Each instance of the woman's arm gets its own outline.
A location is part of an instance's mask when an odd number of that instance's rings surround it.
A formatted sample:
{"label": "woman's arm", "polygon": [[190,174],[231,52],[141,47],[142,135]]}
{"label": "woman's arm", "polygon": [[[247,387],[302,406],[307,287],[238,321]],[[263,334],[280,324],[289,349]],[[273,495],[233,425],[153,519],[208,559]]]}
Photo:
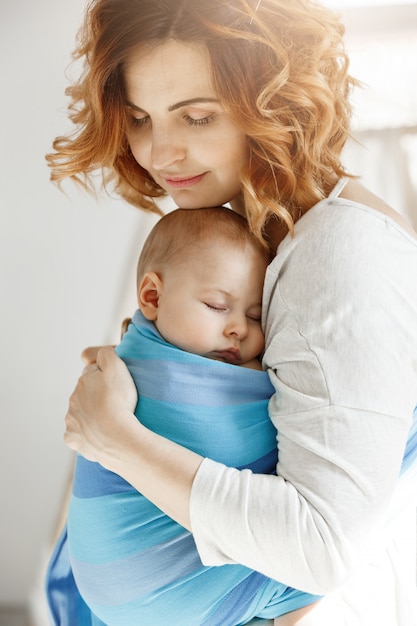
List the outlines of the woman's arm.
{"label": "woman's arm", "polygon": [[[136,388],[125,365],[110,346],[98,350],[96,363],[86,367],[70,399],[66,422],[65,443],[89,460],[98,462],[107,469],[121,476],[173,519],[190,531],[189,504],[191,488],[196,473],[202,461],[202,457],[148,430],[140,424],[134,414],[137,398]],[[83,356],[89,360],[96,356],[94,350],[88,355]]]}
{"label": "woman's arm", "polygon": [[279,460],[277,477],[257,476],[218,466],[206,459],[196,475],[191,496],[192,529],[201,559],[207,565],[220,565],[237,561],[289,585],[318,594],[328,593],[350,576],[362,559],[366,560],[387,515],[397,482],[405,445],[417,399],[417,281],[417,242],[385,217],[364,207],[334,201],[320,204],[298,222],[295,237],[284,242],[267,273],[265,307],[267,348],[264,359],[277,392],[270,403],[270,416],[278,431]]}
{"label": "woman's arm", "polygon": [[[381,222],[370,212],[335,202],[301,219],[299,227],[308,230],[291,241],[300,249],[280,250],[281,269],[273,282],[267,329],[269,346],[266,356],[279,392],[271,405],[274,422],[280,431],[278,476],[260,476],[222,466],[188,451],[145,430],[132,415],[137,397],[123,363],[108,349],[101,351],[98,362],[99,371],[89,371],[81,378],[71,402],[67,420],[67,443],[126,479],[166,513],[189,529],[191,508],[192,529],[203,563],[211,565],[239,562],[294,587],[322,595],[341,583],[349,574],[384,518],[396,481],[416,395],[417,313],[417,246],[383,218]],[[349,229],[357,210],[358,224]],[[330,215],[333,219],[323,233]]]}

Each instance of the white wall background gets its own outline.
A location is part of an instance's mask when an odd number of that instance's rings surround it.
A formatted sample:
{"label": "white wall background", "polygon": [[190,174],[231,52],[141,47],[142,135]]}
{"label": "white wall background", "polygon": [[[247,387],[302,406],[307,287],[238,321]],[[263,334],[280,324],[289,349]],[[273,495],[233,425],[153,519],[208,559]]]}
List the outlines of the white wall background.
{"label": "white wall background", "polygon": [[[51,140],[66,128],[65,72],[69,62],[75,34],[83,12],[84,0],[1,0],[0,35],[1,90],[0,107],[0,256],[0,321],[1,349],[0,416],[1,424],[0,455],[1,512],[0,517],[0,604],[21,604],[25,602],[54,527],[60,506],[72,456],[63,444],[63,418],[69,397],[81,368],[80,353],[84,346],[118,341],[118,327],[113,321],[134,310],[134,260],[140,245],[140,212],[117,200],[104,196],[97,202],[70,185],[66,185],[67,197],[50,183],[44,155],[50,148]],[[131,304],[125,297],[128,283],[131,290]]]}
{"label": "white wall background", "polygon": [[[44,158],[53,138],[67,128],[64,91],[66,84],[65,73],[84,6],[84,0],[0,0],[0,72],[1,88],[0,109],[0,331],[1,341],[0,418],[1,422],[0,457],[1,510],[0,519],[0,606],[25,604],[39,577],[61,507],[72,458],[62,441],[67,400],[81,369],[79,355],[84,346],[117,341],[119,321],[135,307],[134,276],[137,252],[154,219],[145,219],[141,213],[116,199],[103,196],[96,201],[67,184],[65,196],[51,184]],[[392,171],[389,161],[398,163],[398,156],[386,152],[379,143],[376,152],[350,155],[355,171],[370,163],[369,153],[378,158],[377,176],[374,167],[367,175],[375,190],[388,179],[382,168]],[[403,187],[394,180],[386,193],[415,219],[416,205],[404,198]],[[366,34],[357,44],[357,68],[368,40]],[[411,158],[404,167],[399,170],[408,172]],[[415,73],[408,82],[415,81]]]}

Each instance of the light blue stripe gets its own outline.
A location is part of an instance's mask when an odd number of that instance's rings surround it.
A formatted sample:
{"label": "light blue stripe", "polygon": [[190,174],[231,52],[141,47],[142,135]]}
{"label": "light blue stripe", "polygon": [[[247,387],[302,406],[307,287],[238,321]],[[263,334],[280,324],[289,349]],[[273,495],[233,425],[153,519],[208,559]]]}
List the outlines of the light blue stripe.
{"label": "light blue stripe", "polygon": [[80,499],[73,496],[71,500],[68,519],[68,538],[71,555],[79,560],[92,562],[96,564],[105,563],[135,554],[140,550],[148,549],[185,533],[183,528],[165,515],[149,501],[137,494],[118,494],[91,499]]}
{"label": "light blue stripe", "polygon": [[[78,588],[82,591],[87,590],[89,602],[104,605],[109,604],[113,605],[124,604],[157,592],[165,587],[178,585],[179,581],[185,580],[201,574],[207,570],[202,564],[197,552],[193,538],[188,532],[183,534],[161,545],[150,548],[128,557],[101,564],[93,564],[84,562],[72,557],[71,561]],[[168,568],[164,556],[169,549],[170,562]],[[111,580],[111,589],[108,587]]]}
{"label": "light blue stripe", "polygon": [[269,418],[265,417],[265,408],[254,403],[250,405],[241,405],[238,414],[235,407],[224,407],[220,410],[206,407],[199,407],[184,416],[184,407],[165,403],[163,410],[158,402],[147,398],[141,398],[138,406],[141,423],[157,433],[206,457],[236,467],[251,463],[276,448],[276,432]]}
{"label": "light blue stripe", "polygon": [[[123,357],[137,383],[139,392],[148,397],[152,397],[161,401],[202,406],[216,407],[226,405],[239,405],[248,402],[263,401],[274,393],[267,372],[248,369],[195,356],[200,362],[187,364],[181,363],[181,368],[177,367],[178,361],[158,360],[134,360],[130,358]],[[248,373],[244,376],[237,375],[244,371]],[[209,367],[210,376],[206,376]],[[212,393],[215,388],[217,393]]]}
{"label": "light blue stripe", "polygon": [[[174,626],[199,626],[209,619],[214,607],[228,601],[228,596],[235,586],[246,580],[252,594],[256,594],[265,584],[263,576],[257,580],[257,584],[252,584],[249,576],[250,572],[239,566],[226,565],[219,568],[206,568],[202,574],[187,580],[182,580],[178,586],[174,589],[170,587],[161,588],[159,592],[142,597],[117,607],[107,606],[100,603],[90,603],[91,608],[108,626],[161,626],[165,625]],[[225,622],[217,622],[217,626],[236,626],[247,610],[234,602],[233,613],[233,619]]]}

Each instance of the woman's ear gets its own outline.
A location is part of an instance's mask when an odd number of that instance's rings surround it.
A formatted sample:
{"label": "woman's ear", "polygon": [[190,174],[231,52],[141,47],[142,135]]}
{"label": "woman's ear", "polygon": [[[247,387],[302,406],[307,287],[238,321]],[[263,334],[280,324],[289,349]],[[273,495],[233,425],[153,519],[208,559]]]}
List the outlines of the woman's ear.
{"label": "woman's ear", "polygon": [[162,290],[162,281],[158,275],[154,272],[147,272],[142,279],[138,292],[138,303],[141,311],[145,318],[151,321],[157,321],[158,303]]}

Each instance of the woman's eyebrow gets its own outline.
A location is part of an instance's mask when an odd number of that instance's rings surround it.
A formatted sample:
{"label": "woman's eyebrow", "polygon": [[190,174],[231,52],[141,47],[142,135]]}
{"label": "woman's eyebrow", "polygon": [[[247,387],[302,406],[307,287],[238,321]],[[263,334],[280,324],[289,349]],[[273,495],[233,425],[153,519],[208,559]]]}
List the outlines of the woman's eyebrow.
{"label": "woman's eyebrow", "polygon": [[[194,104],[209,103],[220,103],[220,100],[216,98],[204,97],[198,97],[178,102],[168,107],[168,111],[171,112],[186,106],[189,106]],[[126,100],[126,105],[130,107],[130,108],[134,110],[142,113],[146,113],[144,110],[130,102]]]}
{"label": "woman's eyebrow", "polygon": [[167,111],[171,112],[185,106],[189,106],[194,104],[209,103],[218,103],[221,101],[217,98],[203,97],[197,97],[187,100],[181,101],[169,107]]}

